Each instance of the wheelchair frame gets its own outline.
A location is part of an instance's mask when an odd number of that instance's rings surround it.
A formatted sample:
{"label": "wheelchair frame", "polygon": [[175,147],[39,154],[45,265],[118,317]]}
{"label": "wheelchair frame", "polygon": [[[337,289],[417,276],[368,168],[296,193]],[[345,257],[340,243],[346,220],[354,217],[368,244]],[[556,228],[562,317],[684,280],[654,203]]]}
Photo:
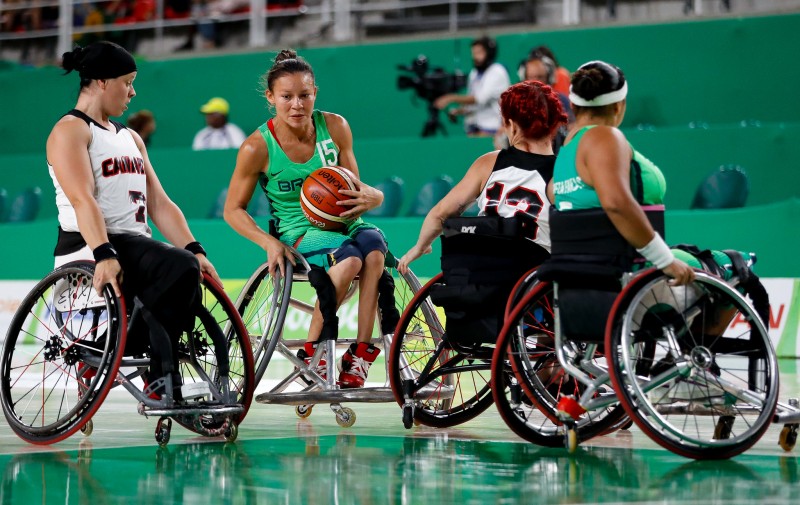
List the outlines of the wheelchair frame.
{"label": "wheelchair frame", "polygon": [[[266,392],[256,395],[258,403],[291,405],[295,406],[295,413],[301,418],[309,417],[315,404],[329,404],[339,426],[350,427],[356,422],[356,412],[352,409],[341,405],[347,402],[368,403],[391,402],[394,398],[386,378],[383,387],[367,387],[352,389],[342,389],[337,383],[334,359],[326,358],[326,379],[315,371],[323,356],[335,357],[336,348],[345,348],[357,340],[350,338],[322,339],[308,365],[294,353],[304,347],[305,339],[283,339],[283,328],[289,306],[307,314],[313,314],[314,305],[291,296],[292,286],[296,283],[309,282],[308,273],[312,270],[304,257],[292,248],[297,264],[297,271],[289,261],[285,263],[285,276],[269,276],[267,262],[260,265],[246,282],[235,304],[248,331],[254,351],[256,374],[256,384],[260,383],[276,351],[293,367],[293,371]],[[412,294],[420,289],[419,281],[412,272],[398,277],[404,284],[400,294]],[[391,329],[381,327],[381,339],[374,339],[373,344],[387,352],[390,347],[394,328],[392,323]],[[342,302],[349,300],[357,291],[358,282],[357,278],[349,288]],[[382,326],[382,314],[379,303],[377,323]],[[299,385],[301,391],[287,391],[292,385]],[[396,288],[392,296],[398,296]]]}
{"label": "wheelchair frame", "polygon": [[[168,444],[173,419],[188,429],[205,436],[223,436],[229,441],[235,440],[252,398],[254,387],[252,352],[239,315],[220,286],[208,276],[203,277],[202,296],[191,332],[183,331],[177,346],[179,372],[182,376],[184,398],[181,403],[172,397],[172,374],[153,381],[148,389],[141,389],[131,381],[143,377],[151,362],[145,350],[126,356],[127,331],[142,320],[143,307],[137,298],[129,320],[124,299],[117,298],[109,286],[105,286],[102,298],[97,297],[92,286],[94,262],[80,261],[58,267],[35,286],[23,301],[13,319],[3,346],[0,383],[0,402],[7,420],[15,433],[28,442],[42,444],[58,442],[81,430],[87,437],[93,430],[92,417],[112,388],[120,384],[139,401],[139,414],[160,417],[154,434],[160,446]],[[41,392],[41,404],[36,409],[33,392]],[[38,352],[31,352],[28,340],[42,347]],[[43,372],[37,384],[30,370]],[[164,386],[164,394],[154,394],[155,386]]]}
{"label": "wheelchair frame", "polygon": [[[750,447],[763,435],[771,421],[784,424],[779,443],[786,451],[794,448],[800,412],[794,399],[785,404],[778,402],[778,384],[777,361],[767,332],[754,308],[735,288],[738,278],[727,282],[703,272],[696,272],[697,280],[691,285],[698,295],[695,301],[687,294],[680,310],[669,313],[664,299],[657,298],[656,293],[672,293],[674,304],[680,308],[681,302],[667,283],[668,277],[651,268],[632,277],[617,297],[605,325],[604,348],[605,365],[594,363],[599,342],[577,342],[564,335],[558,298],[558,282],[543,282],[528,291],[509,314],[495,350],[492,387],[496,399],[502,392],[509,367],[531,403],[548,414],[551,423],[538,422],[518,423],[501,410],[504,419],[514,431],[532,442],[552,446],[563,445],[573,452],[580,441],[602,433],[602,429],[591,432],[591,418],[610,409],[622,409],[656,443],[678,454],[695,459],[715,459],[732,457]],[[553,347],[559,366],[584,387],[574,396],[562,396],[555,405],[546,401],[545,387],[532,362],[541,350],[523,343],[539,322],[528,315],[537,308],[542,312],[551,309]],[[706,342],[706,313],[724,305],[729,304],[743,316],[750,329],[746,339],[724,337],[722,333]],[[683,415],[712,418],[713,429],[706,423],[691,434],[691,422],[670,422],[669,415]],[[747,356],[746,373],[732,368]],[[675,391],[671,396],[665,392],[653,403],[652,395],[662,390]],[[744,425],[740,431],[734,424],[735,419],[743,419]],[[662,350],[658,350],[659,330],[664,342]],[[645,323],[648,312],[655,323]],[[546,300],[548,288],[555,298]],[[720,320],[728,328],[732,319]],[[657,308],[665,313],[652,317]],[[658,329],[647,326],[664,323]],[[692,329],[699,320],[699,330]],[[662,354],[657,362],[656,350]]]}

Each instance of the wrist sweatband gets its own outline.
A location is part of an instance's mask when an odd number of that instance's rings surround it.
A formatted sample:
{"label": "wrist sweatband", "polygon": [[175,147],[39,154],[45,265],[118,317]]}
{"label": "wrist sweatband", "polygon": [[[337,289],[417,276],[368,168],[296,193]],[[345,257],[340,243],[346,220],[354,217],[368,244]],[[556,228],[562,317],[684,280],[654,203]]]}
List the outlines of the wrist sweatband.
{"label": "wrist sweatband", "polygon": [[117,253],[111,242],[107,242],[93,249],[93,255],[96,263],[109,259],[117,259]]}
{"label": "wrist sweatband", "polygon": [[643,257],[657,268],[662,269],[670,265],[675,259],[671,250],[658,233],[656,232],[652,240],[642,248],[636,250],[643,256]]}
{"label": "wrist sweatband", "polygon": [[194,254],[201,254],[207,257],[207,254],[205,250],[199,242],[195,241],[186,245],[185,248],[188,251]]}

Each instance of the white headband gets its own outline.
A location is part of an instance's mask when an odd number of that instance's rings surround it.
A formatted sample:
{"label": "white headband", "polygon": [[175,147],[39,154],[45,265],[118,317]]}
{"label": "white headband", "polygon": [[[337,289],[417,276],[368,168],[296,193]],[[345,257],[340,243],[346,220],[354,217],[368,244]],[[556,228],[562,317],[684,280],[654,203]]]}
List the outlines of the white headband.
{"label": "white headband", "polygon": [[586,107],[596,107],[603,106],[619,102],[626,98],[628,87],[626,81],[620,89],[615,91],[596,96],[593,100],[587,100],[583,99],[572,91],[572,85],[570,88],[569,99],[574,105]]}

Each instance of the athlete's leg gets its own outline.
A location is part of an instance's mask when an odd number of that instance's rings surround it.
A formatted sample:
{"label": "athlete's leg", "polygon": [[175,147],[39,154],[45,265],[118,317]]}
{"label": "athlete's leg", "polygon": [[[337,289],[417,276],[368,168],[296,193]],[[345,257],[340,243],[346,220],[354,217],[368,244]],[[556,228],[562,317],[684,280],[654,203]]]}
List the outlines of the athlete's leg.
{"label": "athlete's leg", "polygon": [[[334,287],[335,291],[337,308],[341,303],[348,290],[351,283],[362,268],[362,260],[356,256],[351,256],[338,262],[329,268],[327,272]],[[323,319],[319,300],[315,303],[315,307],[310,324],[307,342],[315,342],[319,339],[323,324]]]}

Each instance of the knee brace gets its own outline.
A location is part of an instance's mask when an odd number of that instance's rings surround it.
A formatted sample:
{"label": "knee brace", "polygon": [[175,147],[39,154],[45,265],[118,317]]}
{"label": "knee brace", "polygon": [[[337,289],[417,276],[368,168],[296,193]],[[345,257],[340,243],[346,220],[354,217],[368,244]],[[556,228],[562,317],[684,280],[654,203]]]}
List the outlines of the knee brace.
{"label": "knee brace", "polygon": [[336,315],[337,307],[337,300],[335,287],[328,274],[323,268],[316,266],[312,266],[308,274],[309,283],[314,287],[318,297],[319,305],[323,320],[323,325],[319,340],[321,341],[330,339],[335,340],[338,338],[338,316]]}
{"label": "knee brace", "polygon": [[381,317],[381,330],[384,335],[393,333],[400,318],[400,314],[396,306],[394,293],[395,289],[395,283],[391,274],[385,269],[378,282],[378,305]]}
{"label": "knee brace", "polygon": [[332,266],[340,263],[347,259],[354,257],[363,262],[364,258],[357,245],[353,240],[347,240],[347,241],[328,255],[330,259],[329,264]]}
{"label": "knee brace", "polygon": [[379,251],[386,256],[388,249],[385,239],[377,229],[365,229],[358,233],[353,239],[355,242],[364,259],[373,251]]}

